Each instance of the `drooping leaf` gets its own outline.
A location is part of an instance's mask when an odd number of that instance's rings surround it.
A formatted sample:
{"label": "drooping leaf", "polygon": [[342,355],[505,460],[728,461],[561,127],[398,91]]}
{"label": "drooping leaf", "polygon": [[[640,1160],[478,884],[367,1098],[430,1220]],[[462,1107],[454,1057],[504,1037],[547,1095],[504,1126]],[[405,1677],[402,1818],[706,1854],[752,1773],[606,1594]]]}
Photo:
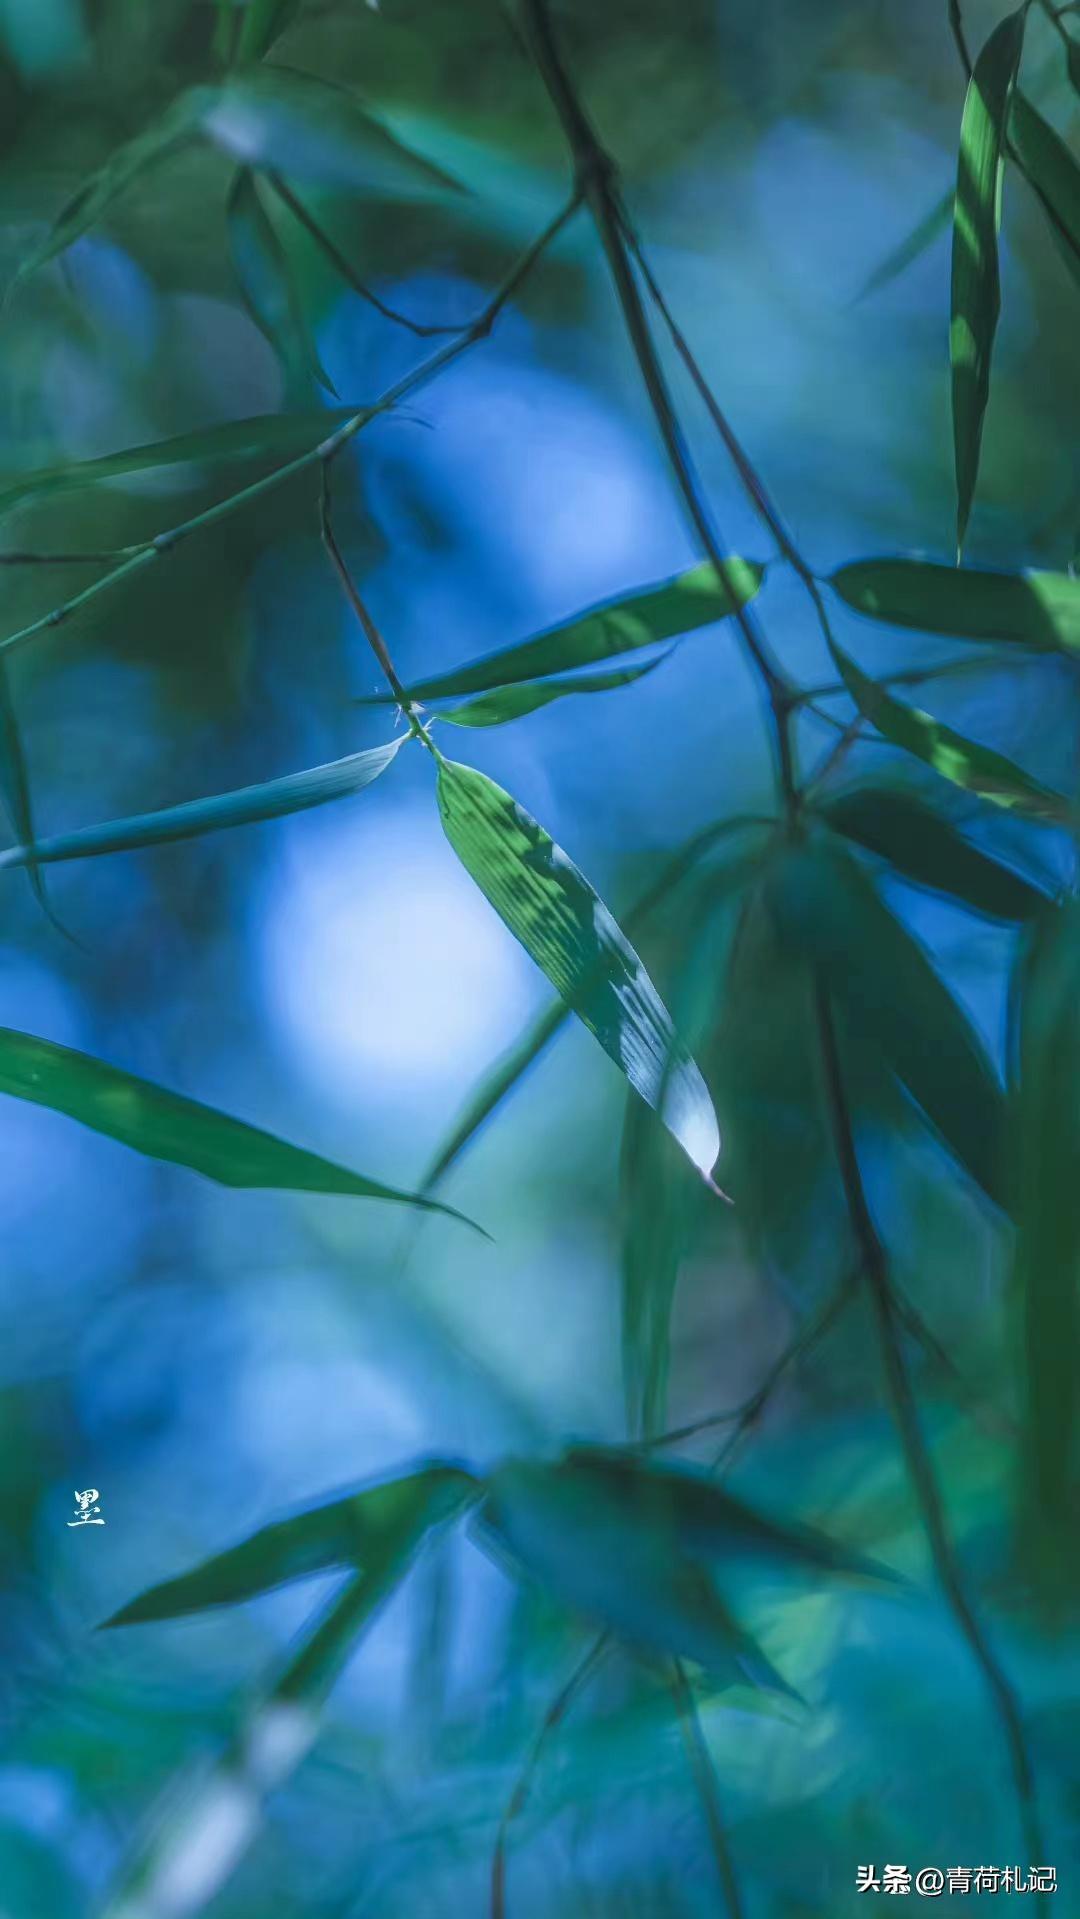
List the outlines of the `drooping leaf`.
{"label": "drooping leaf", "polygon": [[240,168],[236,173],[226,207],[231,256],[246,306],[253,320],[273,347],[289,380],[311,377],[333,394],[336,390],[321,366],[286,252],[259,198],[255,177],[249,168]]}
{"label": "drooping leaf", "polygon": [[950,350],[957,495],[957,548],[962,550],[975,491],[984,419],[989,398],[992,351],[1001,306],[998,250],[1006,125],[1023,43],[1026,8],[1021,8],[1001,21],[991,34],[976,61],[966,95],[961,126],[953,232]]}
{"label": "drooping leaf", "polygon": [[584,876],[537,822],[501,788],[475,769],[439,758],[438,799],[444,830],[458,857],[508,927],[646,1102],[655,1108],[698,1170],[708,1179],[719,1153],[719,1136],[711,1099],[696,1065],[679,1044],[666,1009],[633,949]]}
{"label": "drooping leaf", "polygon": [[884,258],[868,277],[856,298],[860,301],[881,291],[899,277],[915,262],[952,223],[955,201],[955,190],[951,185],[908,236]]}
{"label": "drooping leaf", "polygon": [[461,1216],[437,1202],[403,1192],[346,1169],[249,1124],[80,1052],[11,1028],[0,1028],[0,1092],[59,1112],[151,1158],[187,1167],[225,1186],[380,1198]]}
{"label": "drooping leaf", "polygon": [[820,808],[830,827],[886,859],[908,879],[959,900],[989,917],[1008,921],[1029,919],[1046,905],[1045,895],[1028,881],[975,846],[938,813],[914,796],[891,787],[864,785],[835,796]]}
{"label": "drooping leaf", "polygon": [[842,1006],[850,1026],[881,1053],[895,1075],[976,1183],[1000,1206],[1006,1203],[1003,1144],[1004,1098],[997,1075],[975,1030],[919,943],[881,900],[868,878],[835,839],[815,838],[794,846],[767,872],[766,901],[781,937]]}
{"label": "drooping leaf", "polygon": [[899,1577],[884,1565],[837,1541],[817,1528],[764,1514],[728,1492],[704,1469],[680,1462],[675,1464],[644,1458],[626,1449],[592,1445],[571,1447],[566,1454],[566,1463],[593,1483],[617,1488],[648,1510],[657,1508],[669,1514],[682,1550],[719,1570],[741,1560],[795,1573],[809,1568],[838,1575],[895,1583]]}
{"label": "drooping leaf", "polygon": [[272,45],[287,29],[299,12],[300,0],[250,0],[243,13],[237,52],[240,61],[256,61],[262,58]]}
{"label": "drooping leaf", "polygon": [[[706,563],[665,582],[596,607],[529,640],[409,687],[410,698],[421,700],[461,697],[588,666],[722,620],[735,609],[736,600],[722,589],[711,566]],[[758,592],[765,568],[733,558],[728,562],[739,605],[745,605]]]}
{"label": "drooping leaf", "polygon": [[1042,786],[1006,756],[969,739],[927,713],[902,702],[860,669],[852,658],[834,643],[832,656],[859,711],[886,739],[924,761],[944,778],[1004,809],[1047,824],[1067,824],[1071,812],[1066,798]]}
{"label": "drooping leaf", "polygon": [[1056,1601],[1075,1589],[1080,1571],[1075,1518],[1076,1450],[1080,1419],[1080,1376],[1076,1365],[1080,1328],[1080,1109],[1075,1092],[1080,1081],[1080,905],[1074,897],[1063,908],[1047,913],[1022,964],[1019,1016],[1019,1085],[1014,1111],[1018,1228],[1015,1256],[1015,1285],[1024,1331],[1024,1438],[1020,1487],[1020,1538],[1026,1566],[1044,1595]]}
{"label": "drooping leaf", "polygon": [[595,674],[524,683],[495,689],[464,704],[440,712],[438,718],[464,727],[487,727],[505,724],[568,696],[606,692],[635,682],[648,675],[667,659],[672,648],[662,655],[643,664]]}
{"label": "drooping leaf", "polygon": [[459,1467],[438,1463],[403,1477],[395,1478],[263,1527],[240,1544],[208,1559],[189,1572],[151,1587],[104,1622],[105,1628],[155,1621],[240,1602],[253,1596],[331,1568],[353,1567],[365,1573],[385,1552],[387,1541],[410,1534],[457,1510],[482,1491],[478,1483]]}
{"label": "drooping leaf", "polygon": [[966,567],[961,569],[905,558],[872,559],[843,566],[832,576],[831,583],[850,608],[880,622],[961,639],[988,642],[1014,642],[1041,650],[1080,651],[1080,581],[1069,574],[1035,570],[996,572]]}
{"label": "drooping leaf", "polygon": [[48,233],[19,266],[15,284],[22,281],[86,233],[97,222],[113,202],[141,174],[197,135],[212,89],[198,88],[181,95],[157,121],[115,151],[100,169],[83,182],[58,213]]}
{"label": "drooping leaf", "polygon": [[0,868],[31,864],[38,865],[116,852],[190,838],[229,827],[270,820],[360,793],[386,770],[410,735],[404,734],[383,745],[278,779],[135,816],[76,829],[27,846],[17,846],[0,853]]}
{"label": "drooping leaf", "polygon": [[791,1694],[789,1686],[725,1606],[702,1562],[683,1549],[671,1503],[657,1494],[644,1471],[638,1478],[598,1473],[570,1457],[552,1464],[512,1460],[491,1476],[489,1494],[479,1512],[481,1542],[498,1555],[508,1553],[563,1604],[614,1631],[634,1647],[647,1652],[688,1657],[705,1666],[720,1684],[745,1682]]}
{"label": "drooping leaf", "polygon": [[193,484],[199,483],[203,469],[303,453],[313,448],[354,415],[355,409],[340,408],[311,412],[262,415],[197,430],[160,441],[128,448],[97,458],[37,469],[11,478],[0,492],[0,514],[31,497],[76,489],[158,468],[187,466],[194,469]]}
{"label": "drooping leaf", "polygon": [[202,101],[201,126],[208,138],[241,165],[278,171],[288,179],[403,198],[464,191],[459,182],[404,143],[370,113],[357,95],[324,79],[275,64],[238,73]]}
{"label": "drooping leaf", "polygon": [[1074,280],[1080,282],[1080,167],[1066,143],[1018,88],[1013,97],[1009,126],[1011,141],[1019,162],[1043,209],[1062,256]]}

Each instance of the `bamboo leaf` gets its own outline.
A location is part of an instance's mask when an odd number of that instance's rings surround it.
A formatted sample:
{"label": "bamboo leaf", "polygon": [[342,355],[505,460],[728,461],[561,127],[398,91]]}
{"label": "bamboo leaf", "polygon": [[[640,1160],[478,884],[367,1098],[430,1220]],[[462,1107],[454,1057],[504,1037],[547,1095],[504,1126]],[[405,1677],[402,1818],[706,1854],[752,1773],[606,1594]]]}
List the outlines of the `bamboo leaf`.
{"label": "bamboo leaf", "polygon": [[915,797],[892,788],[865,785],[839,795],[825,803],[820,810],[831,828],[886,859],[898,871],[918,884],[960,900],[981,914],[1005,921],[1023,921],[1038,913],[1046,904],[1045,895],[1017,873],[981,851],[953,827],[950,822]]}
{"label": "bamboo leaf", "polygon": [[908,236],[882,260],[869,276],[856,297],[857,303],[881,291],[899,277],[917,260],[950,225],[954,217],[955,190],[951,185]]}
{"label": "bamboo leaf", "polygon": [[599,605],[524,642],[408,688],[410,699],[425,700],[465,696],[591,665],[714,623],[755,597],[764,576],[764,567],[733,558],[728,564],[736,595],[731,596],[722,588],[711,565],[701,565],[667,581]]}
{"label": "bamboo leaf", "polygon": [[903,557],[852,562],[831,576],[831,584],[850,608],[883,624],[936,633],[958,639],[989,642],[1013,642],[1041,650],[1080,651],[1080,582],[1070,574],[1035,570],[999,572],[969,568],[958,569]]}
{"label": "bamboo leaf", "polygon": [[459,859],[511,931],[647,1103],[655,1108],[698,1170],[708,1179],[719,1153],[719,1136],[711,1099],[696,1065],[680,1046],[667,1012],[635,952],[584,876],[544,829],[498,785],[472,768],[439,759],[438,800],[444,830]]}
{"label": "bamboo leaf", "polygon": [[1010,136],[1017,158],[1045,213],[1062,256],[1074,279],[1080,281],[1080,168],[1067,145],[1026,96],[1018,90],[1014,94],[1009,123]]}
{"label": "bamboo leaf", "polygon": [[241,61],[256,61],[262,58],[274,43],[288,28],[299,12],[300,0],[250,0],[243,13],[237,52]]}
{"label": "bamboo leaf", "polygon": [[667,659],[673,649],[669,648],[664,654],[643,664],[600,673],[532,682],[498,688],[463,705],[442,711],[437,718],[460,726],[485,727],[505,724],[568,696],[606,692],[635,682],[651,673]]}
{"label": "bamboo leaf", "polygon": [[278,779],[137,816],[76,829],[29,845],[16,846],[0,853],[0,867],[36,865],[106,854],[195,837],[204,833],[285,816],[355,794],[363,790],[385,771],[410,735],[404,733],[394,740],[348,757]]}
{"label": "bamboo leaf", "polygon": [[225,1186],[380,1198],[462,1217],[440,1203],[375,1182],[224,1113],[78,1051],[8,1028],[0,1028],[0,1092],[62,1113],[148,1157],[189,1168]]}
{"label": "bamboo leaf", "polygon": [[1007,757],[969,739],[928,714],[901,701],[864,672],[835,642],[831,651],[846,686],[859,711],[886,739],[925,762],[943,777],[1007,811],[1048,824],[1066,824],[1071,814],[1067,798],[1042,786]]}
{"label": "bamboo leaf", "polygon": [[850,1028],[879,1050],[898,1079],[955,1156],[981,1188],[998,1206],[1005,1204],[1003,1150],[1004,1102],[1001,1086],[980,1039],[921,946],[882,901],[867,878],[836,841],[815,840],[793,848],[766,875],[766,900],[780,937],[818,975],[845,1012]]}
{"label": "bamboo leaf", "polygon": [[351,91],[314,76],[275,64],[240,73],[204,98],[200,123],[206,136],[241,165],[274,170],[286,177],[331,187],[408,198],[465,189],[445,171],[407,146],[366,109],[361,99]]}
{"label": "bamboo leaf", "polygon": [[482,1491],[471,1475],[457,1467],[438,1462],[409,1475],[396,1478],[263,1527],[240,1544],[210,1558],[186,1573],[150,1588],[102,1623],[106,1628],[166,1619],[232,1604],[328,1569],[350,1567],[366,1572],[386,1554],[388,1542],[415,1537],[438,1519],[449,1516]]}
{"label": "bamboo leaf", "polygon": [[336,390],[320,363],[287,256],[274,227],[260,201],[254,174],[247,168],[237,169],[226,207],[231,256],[247,311],[274,349],[288,379],[312,378],[336,397]]}
{"label": "bamboo leaf", "polygon": [[1018,1232],[1015,1255],[1015,1280],[1024,1326],[1024,1439],[1020,1485],[1020,1536],[1026,1564],[1045,1595],[1055,1600],[1076,1589],[1075,1463],[1080,1401],[1076,1356],[1080,1327],[1080,1210],[1075,1202],[1080,1171],[1080,1120],[1076,1096],[1080,1067],[1080,906],[1074,897],[1065,907],[1047,913],[1022,964],[1019,1018],[1019,1084],[1015,1112],[1014,1145],[1017,1164]]}
{"label": "bamboo leaf", "polygon": [[984,418],[989,398],[992,351],[1001,307],[998,250],[1006,126],[1022,48],[1026,6],[1000,21],[979,55],[968,86],[961,125],[953,236],[950,348],[957,497],[957,548],[962,551],[976,486]]}

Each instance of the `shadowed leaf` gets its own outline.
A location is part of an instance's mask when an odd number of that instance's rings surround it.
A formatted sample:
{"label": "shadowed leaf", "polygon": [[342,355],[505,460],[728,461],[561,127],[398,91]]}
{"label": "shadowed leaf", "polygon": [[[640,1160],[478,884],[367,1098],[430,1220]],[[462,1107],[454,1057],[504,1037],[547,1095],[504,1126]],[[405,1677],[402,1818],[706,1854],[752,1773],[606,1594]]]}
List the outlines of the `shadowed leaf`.
{"label": "shadowed leaf", "polygon": [[457,725],[475,727],[502,725],[568,696],[606,692],[636,682],[651,673],[668,658],[672,649],[645,664],[604,672],[498,688],[461,706],[442,711],[437,717]]}
{"label": "shadowed leaf", "polygon": [[971,568],[953,568],[918,560],[886,558],[855,562],[837,570],[830,582],[849,607],[881,623],[975,641],[1014,642],[1044,650],[1080,651],[1080,581],[1069,574],[1046,571],[995,572]]}
{"label": "shadowed leaf", "polygon": [[822,814],[832,828],[884,858],[909,880],[960,900],[978,912],[1005,921],[1029,919],[1047,904],[1043,893],[1024,878],[977,848],[952,826],[950,822],[915,797],[892,788],[864,786],[839,795],[822,806]]}
{"label": "shadowed leaf", "polygon": [[437,798],[444,829],[457,856],[508,927],[646,1102],[654,1107],[697,1168],[708,1179],[719,1152],[719,1136],[711,1099],[695,1063],[680,1047],[668,1015],[642,965],[613,918],[579,870],[536,821],[494,782],[472,768],[440,759]]}
{"label": "shadowed leaf", "polygon": [[385,1186],[221,1112],[88,1055],[9,1028],[0,1028],[0,1092],[53,1109],[151,1158],[187,1167],[221,1184],[239,1188],[260,1188],[378,1198],[461,1216],[439,1203]]}
{"label": "shadowed leaf", "polygon": [[284,816],[356,794],[364,789],[385,771],[410,735],[404,734],[381,746],[278,779],[137,816],[76,829],[27,846],[17,846],[0,853],[0,868],[57,862],[117,852],[195,837],[205,833]]}
{"label": "shadowed leaf", "polygon": [[1026,7],[1004,18],[991,34],[975,64],[967,90],[961,126],[953,231],[950,349],[957,498],[957,548],[962,550],[976,485],[984,418],[989,398],[992,351],[1000,310],[998,235],[1000,224],[1005,130],[1023,42]]}
{"label": "shadowed leaf", "polygon": [[201,119],[202,130],[221,149],[242,165],[276,170],[288,179],[407,198],[445,192],[464,193],[462,186],[439,167],[403,143],[366,109],[361,99],[350,91],[310,74],[272,64],[237,75],[205,99]]}
{"label": "shadowed leaf", "polygon": [[246,167],[236,173],[226,206],[230,252],[247,310],[276,352],[288,380],[310,377],[334,395],[335,389],[321,365],[285,250],[260,200],[254,174]]}
{"label": "shadowed leaf", "polygon": [[1080,168],[1067,145],[1026,96],[1018,90],[1014,93],[1009,122],[1010,137],[1019,162],[1042,207],[1066,265],[1075,280],[1080,282]]}
{"label": "shadowed leaf", "polygon": [[286,30],[299,12],[300,0],[250,0],[243,13],[237,52],[240,61],[258,61]]}

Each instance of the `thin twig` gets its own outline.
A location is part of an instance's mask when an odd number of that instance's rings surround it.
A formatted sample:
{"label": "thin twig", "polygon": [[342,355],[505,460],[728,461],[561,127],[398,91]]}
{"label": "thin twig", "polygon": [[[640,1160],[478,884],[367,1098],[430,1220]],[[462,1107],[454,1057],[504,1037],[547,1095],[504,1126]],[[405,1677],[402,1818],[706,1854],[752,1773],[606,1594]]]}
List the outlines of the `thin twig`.
{"label": "thin twig", "polygon": [[919,1507],[937,1577],[946,1600],[984,1678],[1008,1749],[1029,1858],[1042,1860],[1044,1853],[1027,1739],[1017,1699],[987,1639],[967,1593],[950,1536],[932,1461],[921,1430],[916,1401],[903,1352],[898,1313],[885,1250],[870,1212],[857,1155],[829,995],[820,981],[816,989],[816,1021],[827,1112],[847,1209],[859,1254],[865,1284],[874,1313],[890,1408]]}
{"label": "thin twig", "polygon": [[544,1749],[550,1737],[565,1717],[574,1699],[598,1667],[613,1643],[611,1633],[606,1630],[596,1637],[548,1707],[500,1820],[492,1859],[490,1919],[506,1919],[506,1861],[509,1830],[524,1808]]}
{"label": "thin twig", "polygon": [[420,323],[386,303],[359,277],[344,254],[286,182],[272,170],[266,176],[272,189],[320,248],[340,276],[352,290],[386,318],[420,338],[459,334],[467,331],[468,323],[446,324]]}
{"label": "thin twig", "polygon": [[361,595],[339,546],[333,528],[330,477],[332,461],[328,460],[321,466],[320,517],[322,541],[346,597],[362,628],[393,695],[404,715],[412,721],[413,706],[399,677],[384,639]]}
{"label": "thin twig", "polygon": [[675,1702],[678,1721],[708,1829],[717,1869],[730,1919],[742,1919],[744,1910],[722,1816],[716,1772],[701,1725],[696,1703],[682,1660],[674,1659],[669,1682]]}
{"label": "thin twig", "polygon": [[0,566],[38,566],[100,564],[127,558],[134,549],[127,548],[97,552],[67,553],[19,551],[0,552]]}
{"label": "thin twig", "polygon": [[296,476],[333,459],[358,432],[434,378],[472,346],[490,334],[501,311],[531,271],[538,258],[567,223],[582,202],[580,192],[575,192],[516,263],[485,307],[469,327],[393,384],[375,403],[358,411],[316,446],[207,509],[135,548],[127,559],[79,593],[0,641],[0,654],[13,650],[46,629],[57,627],[100,594],[148,566],[190,536],[220,522],[258,500]]}
{"label": "thin twig", "polygon": [[951,32],[968,81],[972,78],[973,66],[962,18],[961,0],[948,0],[948,19]]}

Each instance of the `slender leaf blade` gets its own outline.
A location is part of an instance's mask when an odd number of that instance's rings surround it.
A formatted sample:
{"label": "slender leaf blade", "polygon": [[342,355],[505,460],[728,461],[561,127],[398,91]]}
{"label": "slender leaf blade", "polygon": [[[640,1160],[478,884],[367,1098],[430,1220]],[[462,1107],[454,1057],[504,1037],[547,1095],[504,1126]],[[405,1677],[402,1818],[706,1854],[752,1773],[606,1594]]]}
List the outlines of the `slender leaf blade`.
{"label": "slender leaf blade", "polygon": [[249,0],[243,15],[237,51],[239,61],[257,61],[265,55],[274,43],[288,28],[299,12],[300,0]]}
{"label": "slender leaf blade", "polygon": [[1080,653],[1080,581],[1069,574],[1036,570],[1001,572],[972,568],[949,568],[935,563],[898,557],[869,559],[840,567],[830,582],[848,607],[880,623],[979,642],[1011,642],[1037,649]]}
{"label": "slender leaf blade", "polygon": [[323,79],[276,64],[238,73],[205,99],[201,120],[202,130],[221,150],[243,165],[280,172],[284,177],[344,189],[381,193],[397,198],[426,197],[433,193],[464,193],[459,182],[403,142],[367,110],[357,94]]}
{"label": "slender leaf blade", "polygon": [[453,1210],[425,1197],[408,1194],[363,1176],[236,1118],[81,1052],[14,1029],[0,1027],[0,1092],[62,1113],[152,1159],[189,1168],[222,1185],[237,1188],[281,1190],[378,1198],[452,1214]]}
{"label": "slender leaf blade", "polygon": [[669,1017],[643,965],[603,903],[574,864],[542,828],[508,793],[473,768],[439,759],[438,800],[444,830],[459,859],[511,931],[647,1103],[654,1107],[693,1163],[708,1179],[719,1153],[719,1135],[712,1103],[698,1068],[678,1042]]}
{"label": "slender leaf blade", "polygon": [[998,250],[1006,125],[1022,48],[1026,9],[1022,7],[1002,20],[991,34],[976,61],[966,95],[961,127],[953,233],[950,348],[957,497],[957,548],[962,551],[976,486],[984,419],[989,399],[992,352],[1001,307]]}
{"label": "slender leaf blade", "polygon": [[959,900],[981,914],[1004,921],[1026,921],[1041,911],[1047,902],[1044,894],[1019,874],[978,849],[938,813],[911,794],[883,786],[863,785],[829,799],[820,810],[831,828],[887,860],[899,872],[916,883]]}
{"label": "slender leaf blade", "polygon": [[1074,280],[1080,282],[1080,167],[1066,143],[1018,88],[1013,97],[1009,121],[1010,136],[1017,158],[1045,213],[1062,256]]}
{"label": "slender leaf blade", "polygon": [[209,1558],[188,1572],[151,1587],[103,1622],[105,1628],[163,1620],[236,1603],[330,1568],[355,1567],[363,1572],[384,1553],[388,1541],[457,1511],[483,1490],[473,1477],[459,1467],[439,1462],[263,1527],[237,1545]]}
{"label": "slender leaf blade", "polygon": [[387,769],[410,735],[402,734],[397,739],[342,759],[262,783],[144,814],[76,829],[0,852],[0,867],[39,865],[136,849],[195,837],[206,833],[285,816],[360,793]]}
{"label": "slender leaf blade", "polygon": [[668,580],[599,605],[528,640],[438,676],[423,680],[408,688],[410,698],[423,701],[476,694],[592,665],[720,621],[755,597],[764,576],[764,567],[733,558],[727,568],[735,593],[730,595],[720,584],[711,565],[701,565]]}
{"label": "slender leaf blade", "polygon": [[955,190],[951,185],[908,236],[893,249],[868,276],[856,297],[860,302],[883,290],[906,271],[950,226],[954,216]]}
{"label": "slender leaf blade", "polygon": [[439,712],[438,718],[465,727],[485,727],[502,725],[541,709],[551,703],[569,696],[603,693],[634,683],[650,674],[668,658],[672,648],[663,654],[643,664],[597,673],[499,687],[462,705]]}
{"label": "slender leaf blade", "polygon": [[239,168],[234,178],[226,207],[230,252],[247,312],[275,350],[288,380],[312,378],[334,395],[336,390],[321,365],[286,252],[260,199],[254,175],[250,168]]}

